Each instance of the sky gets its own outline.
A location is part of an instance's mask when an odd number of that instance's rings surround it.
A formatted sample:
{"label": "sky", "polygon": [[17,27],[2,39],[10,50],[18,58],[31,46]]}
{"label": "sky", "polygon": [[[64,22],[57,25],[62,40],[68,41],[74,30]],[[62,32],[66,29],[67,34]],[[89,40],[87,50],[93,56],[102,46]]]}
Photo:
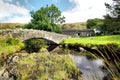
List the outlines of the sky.
{"label": "sky", "polygon": [[39,9],[44,6],[48,5],[50,6],[52,4],[56,5],[56,7],[58,7],[62,14],[62,15],[66,17],[66,23],[83,22],[87,21],[88,19],[99,18],[103,18],[103,15],[107,14],[106,13],[106,9],[104,3],[107,2],[105,3],[110,3],[111,5],[112,1],[113,0],[0,0],[0,23],[26,23],[30,22],[31,18],[30,13],[30,11],[34,10],[35,11]]}

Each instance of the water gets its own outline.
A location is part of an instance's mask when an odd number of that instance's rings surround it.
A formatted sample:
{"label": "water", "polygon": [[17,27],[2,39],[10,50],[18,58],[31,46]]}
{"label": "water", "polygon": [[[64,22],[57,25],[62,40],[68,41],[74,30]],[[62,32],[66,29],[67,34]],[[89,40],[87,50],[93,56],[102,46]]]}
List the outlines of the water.
{"label": "water", "polygon": [[72,55],[73,58],[78,68],[80,68],[80,70],[83,74],[82,73],[82,78],[85,80],[102,80],[104,76],[105,77],[106,76],[106,72],[104,72],[101,68],[104,64],[103,59],[98,59],[90,60],[88,59],[84,56],[80,56]]}

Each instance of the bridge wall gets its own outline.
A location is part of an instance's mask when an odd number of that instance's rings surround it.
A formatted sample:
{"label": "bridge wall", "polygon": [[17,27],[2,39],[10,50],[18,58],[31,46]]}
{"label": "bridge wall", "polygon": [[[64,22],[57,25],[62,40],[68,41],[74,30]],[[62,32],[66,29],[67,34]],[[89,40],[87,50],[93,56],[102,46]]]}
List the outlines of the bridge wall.
{"label": "bridge wall", "polygon": [[70,37],[70,36],[59,34],[51,32],[49,32],[41,30],[27,29],[19,29],[11,30],[13,29],[9,29],[5,30],[0,30],[0,35],[7,36],[5,37],[10,36],[21,39],[22,41],[32,38],[42,38],[50,40],[58,44],[63,40]]}

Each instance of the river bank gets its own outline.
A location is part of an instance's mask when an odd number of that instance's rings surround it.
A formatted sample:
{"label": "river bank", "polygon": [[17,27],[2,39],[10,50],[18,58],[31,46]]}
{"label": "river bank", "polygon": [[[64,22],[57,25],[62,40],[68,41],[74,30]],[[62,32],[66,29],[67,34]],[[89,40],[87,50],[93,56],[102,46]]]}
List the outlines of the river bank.
{"label": "river bank", "polygon": [[[70,38],[66,40],[65,39],[62,43],[62,47],[65,49],[69,49],[70,50],[69,53],[73,53],[73,54],[77,53],[77,55],[84,55],[93,60],[94,59],[98,59],[102,58],[105,65],[104,64],[104,69],[106,69],[109,73],[109,77],[110,77],[114,80],[114,79],[119,80],[120,70],[120,57],[119,59],[120,53],[120,45],[119,41],[120,39],[120,35],[113,35],[109,36],[104,36],[90,37],[74,38]],[[73,50],[77,52],[75,52],[71,51]],[[108,78],[107,80],[109,80]]]}
{"label": "river bank", "polygon": [[[1,38],[1,43],[0,64],[0,78],[6,80],[11,80],[9,79],[16,80],[26,80],[30,79],[35,80],[39,79],[42,80],[63,80],[61,79],[68,80],[89,80],[87,79],[96,80],[108,80],[112,79],[115,80],[119,80],[120,75],[119,71],[120,67],[119,61],[120,62],[119,56],[120,52],[119,51],[119,47],[115,44],[100,45],[96,45],[84,44],[86,45],[80,44],[64,44],[60,45],[56,48],[50,52],[48,52],[46,45],[42,42],[43,47],[41,45],[36,48],[35,49],[36,45],[35,44],[40,40],[35,41],[35,40],[28,45],[27,50],[26,49],[25,44],[17,39],[11,38],[5,39],[7,38]],[[10,47],[10,53],[8,49],[8,48]],[[22,46],[20,46],[18,45],[22,44]],[[37,52],[33,52],[37,50]],[[26,51],[30,51],[29,53]],[[19,46],[20,47],[15,47],[18,46]]]}

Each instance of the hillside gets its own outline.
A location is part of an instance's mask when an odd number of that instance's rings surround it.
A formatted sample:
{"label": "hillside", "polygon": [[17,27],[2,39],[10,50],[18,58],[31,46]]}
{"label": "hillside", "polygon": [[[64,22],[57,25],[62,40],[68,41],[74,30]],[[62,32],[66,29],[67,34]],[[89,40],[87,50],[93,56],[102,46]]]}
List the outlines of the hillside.
{"label": "hillside", "polygon": [[[86,29],[86,23],[84,22],[80,22],[76,23],[68,23],[61,25],[62,29],[78,29],[76,30],[81,29]],[[0,23],[0,29],[11,29],[20,28],[24,25],[26,24],[18,23]]]}
{"label": "hillside", "polygon": [[0,29],[11,29],[20,28],[25,24],[19,23],[0,23]]}
{"label": "hillside", "polygon": [[86,22],[80,22],[76,23],[67,23],[62,25],[62,29],[68,29],[66,30],[73,29],[77,29],[75,30],[82,29],[86,29]]}

